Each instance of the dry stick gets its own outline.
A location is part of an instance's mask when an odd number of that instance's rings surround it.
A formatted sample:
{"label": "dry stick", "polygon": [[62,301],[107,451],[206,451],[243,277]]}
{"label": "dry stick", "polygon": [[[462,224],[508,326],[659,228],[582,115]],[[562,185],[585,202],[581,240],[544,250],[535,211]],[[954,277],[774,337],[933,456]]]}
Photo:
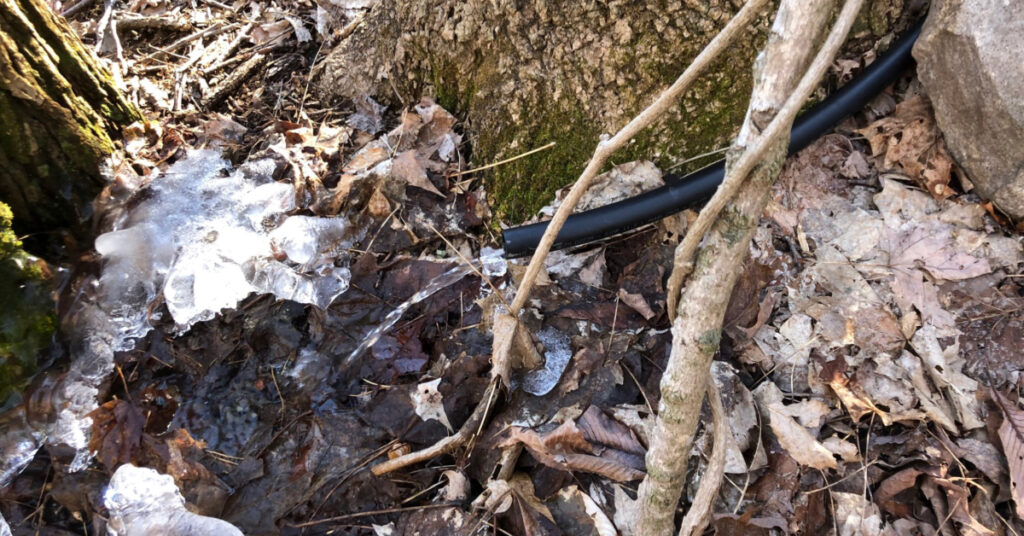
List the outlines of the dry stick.
{"label": "dry stick", "polygon": [[161,58],[172,53],[178,49],[197,39],[215,36],[239,26],[237,22],[222,26],[212,26],[184,37],[178,40],[173,42],[165,47],[159,48],[154,52],[140,59],[137,63],[141,64],[147,61]]}
{"label": "dry stick", "polygon": [[702,534],[709,520],[724,477],[727,444],[726,439],[732,432],[728,427],[728,423],[718,387],[709,374],[707,382],[707,395],[711,409],[713,424],[713,439],[712,451],[693,501],[682,522],[679,532],[679,536],[694,536]]}
{"label": "dry stick", "polygon": [[[674,532],[673,520],[686,474],[687,456],[699,419],[703,393],[692,388],[692,378],[706,376],[718,347],[725,307],[748,251],[750,239],[766,203],[768,193],[785,157],[787,136],[792,120],[792,114],[782,128],[766,129],[762,139],[752,140],[747,151],[764,142],[769,147],[763,162],[750,173],[747,182],[720,219],[714,225],[701,248],[696,269],[674,321],[671,355],[661,381],[662,396],[658,416],[646,458],[647,473],[638,490],[639,511],[637,533],[646,536],[666,536]],[[760,118],[768,119],[775,109],[782,110],[796,91],[793,83],[804,71],[803,66],[810,65],[806,72],[812,88],[831,62],[864,0],[848,0],[820,51],[812,60],[811,42],[816,41],[830,14],[832,1],[783,0],[771,36],[761,59],[755,67],[755,88],[743,129],[734,147],[734,154],[748,138],[757,135],[750,123]],[[805,77],[795,87],[807,87]],[[727,168],[736,167],[730,157]]]}
{"label": "dry stick", "polygon": [[500,383],[496,376],[490,383],[481,400],[470,416],[455,434],[447,437],[427,448],[386,461],[372,467],[371,472],[378,476],[394,471],[413,464],[423,462],[440,455],[445,454],[460,447],[476,433],[478,428],[484,421],[496,397]]}
{"label": "dry stick", "polygon": [[[693,257],[700,242],[727,203],[734,197],[747,176],[761,160],[769,146],[775,142],[783,133],[788,133],[797,114],[810,94],[817,86],[821,77],[835,56],[834,51],[825,63],[812,65],[793,92],[768,126],[763,131],[753,147],[746,149],[740,158],[729,168],[723,181],[712,198],[704,207],[676,249],[673,270],[667,285],[667,308],[671,320],[675,319],[682,286],[686,278],[693,270]],[[822,55],[830,48],[837,51],[845,38],[845,32],[840,35],[832,33],[822,49]],[[737,144],[742,147],[751,133],[747,127],[748,120],[737,139]],[[751,101],[751,110],[757,104]]]}
{"label": "dry stick", "polygon": [[558,233],[580,199],[609,156],[661,116],[681,95],[698,76],[721,52],[725,50],[736,36],[754,17],[767,0],[749,0],[739,12],[726,26],[698,55],[679,78],[647,108],[634,118],[610,139],[600,141],[592,158],[549,223],[531,260],[509,312],[513,316],[517,316],[529,297],[531,290]]}
{"label": "dry stick", "polygon": [[476,168],[457,172],[447,176],[450,178],[457,177],[489,169],[503,165],[536,153],[550,148],[556,145],[556,142],[551,142],[545,145],[528,151],[518,155]]}
{"label": "dry stick", "polygon": [[63,17],[67,18],[72,16],[82,10],[91,5],[95,0],[81,0],[81,1],[73,5],[60,13]]}

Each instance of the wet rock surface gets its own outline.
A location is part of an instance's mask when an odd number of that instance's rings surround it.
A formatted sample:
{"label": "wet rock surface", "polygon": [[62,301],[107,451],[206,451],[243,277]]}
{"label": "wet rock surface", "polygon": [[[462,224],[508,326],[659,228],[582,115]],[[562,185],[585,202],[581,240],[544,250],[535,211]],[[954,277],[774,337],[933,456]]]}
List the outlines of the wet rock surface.
{"label": "wet rock surface", "polygon": [[996,0],[941,0],[933,3],[921,36],[914,47],[914,56],[918,62],[918,74],[932,100],[937,121],[956,160],[962,166],[981,195],[995,202],[998,207],[1015,218],[1024,217],[1024,84],[1024,3]]}

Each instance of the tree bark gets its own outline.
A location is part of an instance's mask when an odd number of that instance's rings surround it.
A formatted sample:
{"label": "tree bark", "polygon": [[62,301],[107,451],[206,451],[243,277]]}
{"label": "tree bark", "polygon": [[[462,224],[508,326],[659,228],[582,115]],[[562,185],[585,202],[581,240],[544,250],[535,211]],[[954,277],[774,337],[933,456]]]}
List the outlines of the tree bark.
{"label": "tree bark", "polygon": [[[556,147],[490,170],[488,188],[500,216],[509,221],[521,220],[551,200],[553,192],[579,176],[601,134],[617,131],[674,80],[745,2],[741,0],[688,0],[680,2],[625,0],[584,0],[565,2],[506,0],[404,0],[374,4],[351,34],[336,46],[314,72],[321,101],[333,103],[365,93],[394,106],[411,105],[427,94],[465,119],[475,161],[479,166],[555,141]],[[764,15],[697,81],[677,106],[615,156],[620,162],[646,158],[665,168],[689,156],[726,146],[740,124],[751,90],[751,66],[767,35],[770,17]],[[909,0],[869,0],[846,48],[853,53],[869,48],[888,32],[901,32],[910,21]],[[328,10],[330,0],[317,0]],[[692,166],[703,166],[708,160],[693,162]]]}
{"label": "tree bark", "polygon": [[91,215],[91,202],[105,183],[101,170],[102,159],[115,149],[109,133],[141,117],[138,111],[120,95],[111,77],[85,48],[67,24],[40,0],[0,0],[0,200],[8,204],[14,213],[14,229],[20,233],[43,232],[65,227],[84,235],[80,222]]}

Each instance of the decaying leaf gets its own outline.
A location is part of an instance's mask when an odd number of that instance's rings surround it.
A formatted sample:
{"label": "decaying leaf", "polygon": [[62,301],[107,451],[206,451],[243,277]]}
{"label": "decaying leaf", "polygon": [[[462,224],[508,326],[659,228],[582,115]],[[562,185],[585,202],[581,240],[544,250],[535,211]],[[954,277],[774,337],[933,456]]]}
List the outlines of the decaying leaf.
{"label": "decaying leaf", "polygon": [[855,384],[845,375],[846,365],[845,359],[841,356],[827,364],[827,368],[821,372],[828,377],[823,378],[846,408],[855,422],[860,420],[866,414],[873,413],[879,416],[886,426],[891,425],[891,420],[887,413],[876,406],[860,386]]}
{"label": "decaying leaf", "polygon": [[861,494],[834,492],[831,495],[835,505],[835,518],[838,529],[837,536],[888,536],[894,533],[891,528],[884,524],[878,507]]}
{"label": "decaying leaf", "polygon": [[428,382],[420,383],[414,391],[411,396],[412,401],[414,405],[414,410],[419,417],[425,421],[433,419],[439,421],[451,433],[453,429],[446,415],[443,403],[443,397],[437,390],[442,378],[438,378]]}
{"label": "decaying leaf", "polygon": [[587,525],[599,536],[618,536],[615,526],[590,495],[583,491],[577,485],[572,485],[560,490],[556,495],[556,500],[565,503],[573,503],[578,510],[581,505],[583,513],[587,516]]}
{"label": "decaying leaf", "polygon": [[1016,507],[1015,512],[1018,518],[1024,520],[1024,411],[993,388],[990,393],[1003,412],[1003,421],[998,432],[1009,467],[1012,496]]}
{"label": "decaying leaf", "polygon": [[[545,465],[563,470],[595,473],[620,482],[636,480],[643,477],[643,448],[627,427],[610,419],[597,409],[597,413],[590,413],[586,420],[581,416],[581,424],[568,420],[550,431],[539,433],[531,429],[513,427],[507,440],[503,442],[503,446],[510,446],[521,442],[533,457]],[[611,445],[600,443],[607,440]],[[616,445],[627,450],[621,450]]]}
{"label": "decaying leaf", "polygon": [[391,171],[395,177],[406,182],[410,185],[430,192],[443,198],[445,197],[430,181],[425,170],[423,165],[417,160],[417,154],[415,150],[408,150],[397,155],[393,160]]}
{"label": "decaying leaf", "polygon": [[468,498],[470,490],[470,483],[468,478],[461,471],[451,470],[446,470],[441,474],[447,479],[447,483],[442,489],[440,496],[441,500],[448,502],[462,501]]}
{"label": "decaying leaf", "polygon": [[[763,416],[767,417],[772,430],[782,446],[790,456],[800,464],[818,469],[835,469],[837,463],[831,451],[816,440],[805,425],[819,420],[821,416],[817,408],[808,405],[803,407],[787,407],[783,402],[783,394],[772,382],[766,382],[753,392],[762,409]],[[800,423],[793,417],[799,417]]]}

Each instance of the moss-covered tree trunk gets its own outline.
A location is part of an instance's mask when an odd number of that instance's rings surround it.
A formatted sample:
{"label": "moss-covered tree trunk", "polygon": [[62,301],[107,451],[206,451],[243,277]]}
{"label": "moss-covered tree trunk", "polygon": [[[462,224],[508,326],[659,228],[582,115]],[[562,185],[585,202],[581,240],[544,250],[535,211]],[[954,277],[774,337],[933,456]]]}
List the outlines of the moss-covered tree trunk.
{"label": "moss-covered tree trunk", "polygon": [[113,149],[110,132],[140,117],[139,112],[121,96],[109,75],[86,49],[67,24],[40,0],[0,0],[0,201],[8,203],[14,215],[14,228],[20,233],[47,231],[57,228],[76,229],[90,214],[90,203],[105,183],[100,171],[101,162]]}
{"label": "moss-covered tree trunk", "polygon": [[110,76],[97,62],[63,20],[57,16],[40,0],[0,0],[0,407],[11,393],[17,392],[34,368],[37,353],[48,346],[55,323],[52,287],[46,264],[24,252],[18,235],[66,229],[81,237],[89,233],[82,221],[91,214],[90,204],[105,182],[100,170],[102,160],[114,150],[111,133],[142,116],[120,95]]}
{"label": "moss-covered tree trunk", "polygon": [[[422,95],[431,95],[466,119],[475,163],[487,163],[556,141],[557,147],[494,169],[488,187],[502,215],[513,221],[550,201],[553,191],[576,179],[602,133],[617,131],[673,80],[743,4],[743,0],[582,0],[555,2],[548,0],[381,0],[372,7],[349,37],[337,45],[315,72],[322,101],[329,102],[366,93],[390,104],[415,104]],[[666,167],[686,157],[724,146],[741,123],[751,89],[751,66],[766,37],[773,9],[769,9],[747,34],[698,82],[674,111],[617,156],[618,162],[644,158]],[[847,48],[864,50],[888,33],[901,31],[908,22],[907,0],[870,0]],[[324,9],[331,9],[329,0],[319,0]]]}

